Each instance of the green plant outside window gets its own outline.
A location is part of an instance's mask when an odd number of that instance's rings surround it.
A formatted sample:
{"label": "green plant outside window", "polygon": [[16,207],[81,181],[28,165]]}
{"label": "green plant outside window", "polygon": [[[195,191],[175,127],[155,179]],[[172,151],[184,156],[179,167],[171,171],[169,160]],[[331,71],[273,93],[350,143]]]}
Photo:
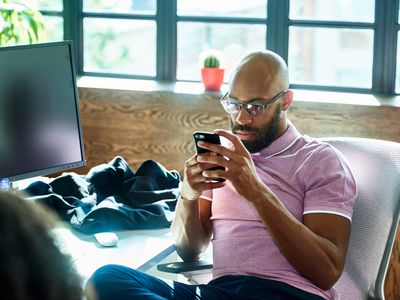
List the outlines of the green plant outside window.
{"label": "green plant outside window", "polygon": [[39,42],[45,40],[45,30],[42,16],[40,12],[29,7],[26,4],[13,1],[11,2],[7,0],[0,0],[0,46],[7,46],[19,44],[30,44]]}

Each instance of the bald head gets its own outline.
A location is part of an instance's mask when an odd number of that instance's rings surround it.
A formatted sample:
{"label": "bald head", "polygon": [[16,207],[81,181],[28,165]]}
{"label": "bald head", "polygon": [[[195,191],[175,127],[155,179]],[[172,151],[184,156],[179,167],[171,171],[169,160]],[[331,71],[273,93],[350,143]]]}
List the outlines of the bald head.
{"label": "bald head", "polygon": [[283,90],[288,89],[289,83],[287,66],[284,60],[278,55],[271,51],[265,50],[263,51],[258,51],[250,53],[243,57],[237,64],[232,73],[230,83],[231,89],[244,89],[252,94],[261,90],[265,93],[268,92],[275,94]]}

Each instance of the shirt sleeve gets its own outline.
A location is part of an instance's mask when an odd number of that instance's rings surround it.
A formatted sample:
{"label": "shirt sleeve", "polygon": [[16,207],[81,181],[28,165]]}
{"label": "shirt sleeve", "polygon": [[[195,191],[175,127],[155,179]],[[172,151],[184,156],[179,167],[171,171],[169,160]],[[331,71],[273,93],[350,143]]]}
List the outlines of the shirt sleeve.
{"label": "shirt sleeve", "polygon": [[200,198],[205,200],[212,201],[212,199],[213,195],[212,190],[207,190],[205,191],[204,191],[200,197]]}
{"label": "shirt sleeve", "polygon": [[355,180],[347,160],[337,149],[328,144],[323,144],[313,155],[306,166],[303,179],[305,186],[305,190],[304,209],[303,214],[316,213],[328,213],[340,215],[351,220],[355,199],[357,195],[357,189]]}

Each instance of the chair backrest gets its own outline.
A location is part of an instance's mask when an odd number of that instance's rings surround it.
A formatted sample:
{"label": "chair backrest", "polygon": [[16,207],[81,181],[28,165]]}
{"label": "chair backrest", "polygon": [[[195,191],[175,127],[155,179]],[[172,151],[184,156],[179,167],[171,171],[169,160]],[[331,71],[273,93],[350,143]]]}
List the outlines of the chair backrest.
{"label": "chair backrest", "polygon": [[328,142],[345,155],[351,165],[358,187],[358,194],[353,213],[351,237],[344,271],[339,281],[335,284],[335,288],[342,300],[373,299],[384,299],[384,283],[387,269],[399,222],[400,208],[400,143],[380,140],[361,138],[325,138],[321,140]]}

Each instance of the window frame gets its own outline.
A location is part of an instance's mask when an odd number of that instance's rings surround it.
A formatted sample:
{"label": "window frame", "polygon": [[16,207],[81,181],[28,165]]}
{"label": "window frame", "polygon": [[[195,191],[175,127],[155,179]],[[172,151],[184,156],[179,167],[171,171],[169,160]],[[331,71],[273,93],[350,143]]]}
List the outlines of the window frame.
{"label": "window frame", "polygon": [[[290,88],[323,91],[369,93],[387,95],[396,95],[396,81],[397,35],[400,30],[400,25],[398,21],[399,5],[399,0],[389,0],[385,1],[375,0],[375,15],[374,22],[327,21],[319,20],[295,20],[289,19],[289,10],[290,0],[268,0],[267,9],[267,18],[200,16],[177,16],[177,0],[156,0],[157,9],[155,15],[131,14],[101,12],[83,12],[83,0],[63,0],[63,12],[42,11],[43,15],[56,16],[62,16],[64,20],[64,40],[74,40],[77,74],[81,76],[91,76],[157,80],[155,81],[175,82],[177,70],[177,22],[202,22],[248,24],[266,24],[266,44],[268,49],[275,52],[288,62],[289,32],[289,26],[324,28],[372,29],[374,34],[373,43],[372,88],[365,88],[334,86],[325,86],[306,84],[291,84]],[[83,71],[83,21],[84,17],[141,20],[154,20],[156,24],[156,51],[157,55],[156,62],[156,76],[146,76],[126,74],[87,72]]]}

